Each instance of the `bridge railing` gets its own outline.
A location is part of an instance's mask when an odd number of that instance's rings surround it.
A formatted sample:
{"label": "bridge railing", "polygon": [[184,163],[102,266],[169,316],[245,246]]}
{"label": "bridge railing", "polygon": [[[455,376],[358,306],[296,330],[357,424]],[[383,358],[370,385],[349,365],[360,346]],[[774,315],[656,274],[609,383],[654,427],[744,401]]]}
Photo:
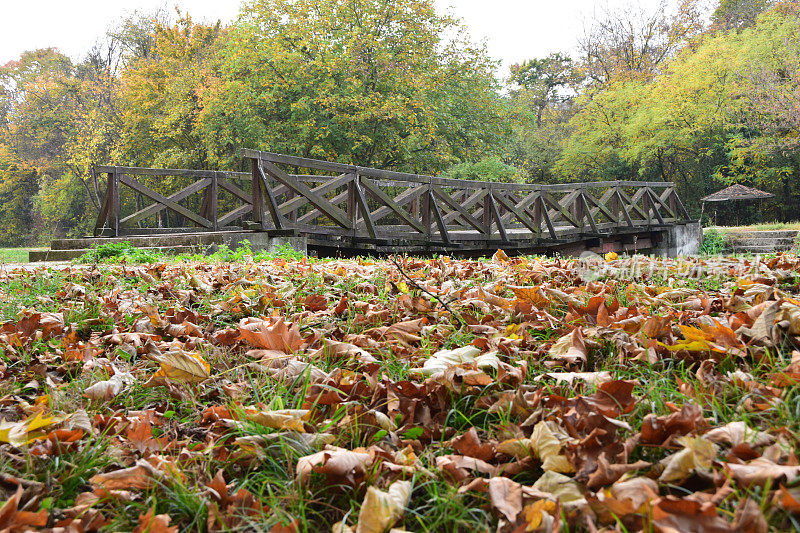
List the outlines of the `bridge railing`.
{"label": "bridge railing", "polygon": [[505,183],[452,179],[390,171],[243,149],[242,156],[251,160],[254,193],[253,220],[264,229],[289,229],[314,235],[345,236],[364,241],[419,241],[444,245],[468,241],[501,241],[562,240],[572,235],[604,235],[627,228],[638,229],[668,224],[690,219],[671,182],[612,181],[550,185]]}
{"label": "bridge railing", "polygon": [[95,235],[131,235],[172,231],[210,231],[222,229],[247,219],[252,211],[252,198],[250,174],[244,173],[202,170],[165,169],[111,166],[97,166],[95,172],[106,177],[106,186],[100,210],[94,228]]}
{"label": "bridge railing", "polygon": [[314,238],[348,238],[362,242],[420,242],[445,246],[478,241],[509,242],[562,241],[571,237],[600,236],[626,229],[639,230],[690,219],[671,182],[614,181],[545,185],[460,180],[391,171],[244,149],[241,155],[251,161],[251,173],[102,166],[94,170],[108,179],[103,201],[95,226],[95,235],[130,235],[172,231],[205,231],[242,228],[302,233]]}

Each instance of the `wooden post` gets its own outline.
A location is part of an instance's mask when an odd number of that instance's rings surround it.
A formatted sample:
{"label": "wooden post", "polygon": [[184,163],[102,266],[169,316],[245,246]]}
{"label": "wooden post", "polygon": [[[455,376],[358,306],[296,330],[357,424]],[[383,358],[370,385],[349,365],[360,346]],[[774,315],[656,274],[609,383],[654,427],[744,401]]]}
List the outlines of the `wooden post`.
{"label": "wooden post", "polygon": [[[669,201],[669,207],[672,213],[674,219],[677,221],[679,217],[678,216],[677,204],[675,200],[675,192],[673,191],[668,195]],[[761,209],[758,210],[761,212]]]}
{"label": "wooden post", "polygon": [[265,229],[263,192],[262,191],[261,178],[258,167],[258,161],[255,159],[251,159],[252,181],[252,208],[253,222],[263,229]]}
{"label": "wooden post", "polygon": [[219,192],[218,185],[218,172],[214,171],[212,175],[212,182],[209,188],[209,197],[210,201],[209,206],[209,216],[207,218],[212,221],[212,227],[215,232],[219,229],[218,212],[218,196]]}
{"label": "wooden post", "polygon": [[533,217],[534,223],[537,229],[536,234],[536,239],[541,239],[542,233],[542,206],[543,200],[542,195],[542,191],[540,190],[538,195],[534,201],[533,210]]}
{"label": "wooden post", "polygon": [[491,226],[492,222],[492,209],[491,186],[487,186],[488,190],[486,195],[483,199],[483,204],[482,223],[484,227],[484,232],[487,239],[490,239],[492,234]]}
{"label": "wooden post", "polygon": [[358,213],[356,199],[356,186],[355,181],[347,182],[347,202],[346,206],[348,218],[351,222],[353,227],[354,237],[357,233],[357,225]]}
{"label": "wooden post", "polygon": [[110,182],[112,195],[110,220],[113,233],[115,237],[119,236],[120,204],[119,177],[119,173],[117,168],[115,166],[113,174],[110,174]]}
{"label": "wooden post", "polygon": [[[429,189],[428,194],[423,195],[421,199],[421,221],[426,233],[426,237],[430,240],[431,234],[431,226],[432,222],[431,211],[432,207],[431,202],[432,190]],[[429,187],[431,186],[429,181]]]}

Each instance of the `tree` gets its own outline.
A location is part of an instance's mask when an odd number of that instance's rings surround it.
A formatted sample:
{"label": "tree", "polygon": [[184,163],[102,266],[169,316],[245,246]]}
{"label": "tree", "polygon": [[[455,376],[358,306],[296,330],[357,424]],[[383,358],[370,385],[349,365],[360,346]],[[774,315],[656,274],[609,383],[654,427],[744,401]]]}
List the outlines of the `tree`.
{"label": "tree", "polygon": [[190,16],[181,15],[173,25],[156,24],[152,41],[146,53],[142,53],[129,63],[121,77],[120,98],[120,119],[122,126],[121,138],[116,151],[117,158],[132,165],[187,168],[208,168],[208,159],[203,137],[199,127],[199,117],[202,110],[201,100],[216,67],[218,39],[221,33],[220,23],[209,25],[194,23]]}
{"label": "tree", "polygon": [[583,95],[579,103],[581,109],[570,122],[571,134],[556,168],[560,172],[581,179],[620,178],[674,181],[688,206],[699,211],[697,199],[724,184],[745,183],[777,193],[781,205],[780,218],[798,218],[797,200],[798,150],[795,143],[798,85],[796,80],[798,20],[796,14],[773,10],[761,16],[752,27],[741,31],[717,32],[705,36],[696,47],[687,47],[661,68],[662,72],[651,79],[619,79],[598,90]]}
{"label": "tree", "polygon": [[472,45],[454,19],[438,15],[431,0],[256,0],[247,5],[241,18],[224,37],[220,75],[211,81],[202,101],[202,122],[209,158],[216,166],[235,166],[240,146],[381,167],[434,172],[462,160],[481,157],[491,150],[503,133],[502,107],[494,72],[495,64],[489,61],[483,48]]}
{"label": "tree", "polygon": [[712,15],[713,28],[725,31],[732,30],[739,30],[753,25],[757,19],[758,15],[767,10],[775,4],[775,0],[720,0]]}
{"label": "tree", "polygon": [[560,53],[554,53],[544,58],[538,59],[532,59],[519,64],[512,65],[509,81],[520,88],[515,92],[533,105],[536,115],[536,126],[541,127],[543,114],[548,105],[562,103],[574,95],[581,80],[572,59],[568,56]]}
{"label": "tree", "polygon": [[698,6],[698,0],[679,0],[676,11],[670,14],[668,0],[662,0],[654,11],[649,12],[639,4],[632,4],[617,10],[607,9],[588,26],[579,40],[579,47],[585,75],[592,84],[601,87],[618,80],[635,79],[650,80],[661,71],[661,67],[682,48],[688,44],[702,32],[704,24],[701,11]]}

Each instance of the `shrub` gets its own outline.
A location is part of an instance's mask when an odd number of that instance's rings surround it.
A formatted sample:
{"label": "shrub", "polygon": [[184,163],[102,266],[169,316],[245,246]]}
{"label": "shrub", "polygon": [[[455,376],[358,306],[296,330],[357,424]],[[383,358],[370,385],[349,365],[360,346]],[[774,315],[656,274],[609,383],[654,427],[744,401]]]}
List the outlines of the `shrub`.
{"label": "shrub", "polygon": [[164,259],[164,254],[157,251],[140,249],[135,247],[128,241],[120,241],[97,245],[77,259],[77,262],[84,263],[98,263],[102,262],[115,263],[121,262],[140,263],[152,263]]}
{"label": "shrub", "polygon": [[718,255],[724,253],[728,247],[725,235],[714,228],[704,231],[703,236],[703,240],[700,249],[700,253],[706,255]]}

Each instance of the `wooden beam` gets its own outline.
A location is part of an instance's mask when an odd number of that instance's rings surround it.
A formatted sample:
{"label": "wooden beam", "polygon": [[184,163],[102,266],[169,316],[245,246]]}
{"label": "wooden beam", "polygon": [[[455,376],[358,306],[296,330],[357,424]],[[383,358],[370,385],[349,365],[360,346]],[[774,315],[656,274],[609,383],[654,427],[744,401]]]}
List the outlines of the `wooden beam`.
{"label": "wooden beam", "polygon": [[[378,238],[378,234],[376,230],[376,227],[369,209],[368,203],[361,186],[360,180],[356,175],[356,179],[352,183],[355,199],[359,209],[361,216],[364,220],[367,232],[370,238],[374,239]],[[354,223],[354,228],[356,227]]]}
{"label": "wooden beam", "polygon": [[[470,214],[469,210],[481,201],[489,191],[485,189],[480,189],[463,199],[459,196],[466,195],[467,190],[456,191],[454,194],[458,194],[458,198],[447,194],[443,189],[441,193],[451,201],[447,203],[444,197],[439,198],[446,202],[448,208],[453,212],[442,215],[447,225],[460,220],[464,221],[460,225],[466,228],[467,225],[472,226],[463,215],[463,211],[477,223],[477,217],[480,216],[481,211]],[[460,207],[461,209],[453,207],[453,205]],[[483,232],[482,226],[479,231]]]}
{"label": "wooden beam", "polygon": [[307,185],[292,177],[269,161],[256,160],[260,162],[259,169],[263,166],[263,170],[270,174],[273,178],[307,198],[311,204],[312,204],[334,222],[340,226],[347,229],[353,229],[347,216],[341,209],[332,204],[322,196],[312,191]]}
{"label": "wooden beam", "polygon": [[223,189],[227,191],[242,201],[249,204],[253,205],[253,195],[247,193],[239,187],[231,183],[227,179],[221,178],[218,181],[218,186]]}
{"label": "wooden beam", "polygon": [[360,182],[366,190],[369,193],[378,200],[388,207],[410,226],[417,231],[423,234],[426,233],[424,226],[418,221],[414,219],[411,215],[395,204],[393,200],[383,191],[377,186],[373,184],[371,180],[361,177]]}
{"label": "wooden beam", "polygon": [[102,205],[97,217],[94,229],[94,235],[97,236],[108,221],[108,214],[110,209],[112,198],[113,181],[112,174],[108,174],[107,179],[107,184]]}
{"label": "wooden beam", "polygon": [[[508,237],[506,229],[504,226],[497,204],[495,201],[494,196],[491,190],[487,196],[488,204],[490,209],[491,215],[494,219],[501,237],[501,241],[508,241]],[[491,222],[489,225],[489,234],[491,234],[491,230],[490,228]]]}
{"label": "wooden beam", "polygon": [[433,193],[429,190],[428,192],[429,204],[432,213],[436,222],[438,229],[443,241],[448,245],[452,243],[440,210]]}
{"label": "wooden beam", "polygon": [[[126,217],[119,222],[122,224],[134,224],[150,216],[154,215],[167,208],[165,204],[155,203],[144,208]],[[166,198],[175,202],[178,202],[199,191],[207,187],[212,184],[212,178],[206,178],[190,185],[174,193]],[[201,212],[200,215],[206,218],[210,219],[207,215]]]}
{"label": "wooden beam", "polygon": [[512,201],[503,197],[501,194],[494,197],[496,201],[503,205],[527,228],[536,236],[540,230],[532,220]]}
{"label": "wooden beam", "polygon": [[[472,214],[470,214],[464,206],[454,200],[438,186],[432,186],[432,192],[437,196],[449,207],[458,213],[464,221],[478,231],[485,232],[485,228],[483,224],[474,218]],[[487,193],[485,190],[483,195],[476,196],[476,201],[484,197]]]}
{"label": "wooden beam", "polygon": [[665,222],[663,217],[660,212],[659,206],[655,204],[661,205],[661,200],[653,193],[651,189],[648,188],[646,194],[650,198],[650,202],[652,210],[659,222],[662,226]]}
{"label": "wooden beam", "polygon": [[593,215],[586,199],[586,195],[582,192],[579,197],[583,208],[582,213],[587,219],[594,233],[599,233],[597,225]]}
{"label": "wooden beam", "polygon": [[120,179],[121,175],[115,167],[112,177],[112,185],[110,210],[108,215],[112,231],[115,237],[120,235]]}
{"label": "wooden beam", "polygon": [[162,195],[125,175],[119,177],[119,182],[142,194],[155,201],[164,205],[168,208],[180,214],[199,225],[206,228],[213,228],[213,222],[193,212],[174,201]]}
{"label": "wooden beam", "polygon": [[285,224],[279,210],[278,205],[267,178],[262,167],[260,159],[258,162],[258,168],[260,175],[261,181],[267,202],[267,206],[269,210],[275,229],[284,229]]}
{"label": "wooden beam", "polygon": [[251,204],[246,204],[235,209],[224,215],[219,217],[218,224],[219,227],[225,227],[231,222],[251,212],[253,208]]}
{"label": "wooden beam", "polygon": [[[396,196],[393,200],[394,205],[398,207],[403,207],[411,202],[415,199],[423,197],[430,187],[427,185],[420,185],[406,190]],[[373,212],[373,218],[376,222],[392,213],[393,211],[389,206],[381,206]],[[417,217],[412,212],[411,217],[417,221]]]}
{"label": "wooden beam", "polygon": [[551,219],[546,205],[548,198],[547,199],[548,194],[543,190],[540,196],[537,201],[539,202],[542,215],[552,239],[557,241],[557,234],[553,223]]}

